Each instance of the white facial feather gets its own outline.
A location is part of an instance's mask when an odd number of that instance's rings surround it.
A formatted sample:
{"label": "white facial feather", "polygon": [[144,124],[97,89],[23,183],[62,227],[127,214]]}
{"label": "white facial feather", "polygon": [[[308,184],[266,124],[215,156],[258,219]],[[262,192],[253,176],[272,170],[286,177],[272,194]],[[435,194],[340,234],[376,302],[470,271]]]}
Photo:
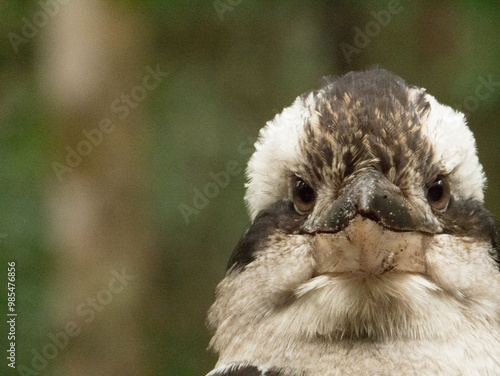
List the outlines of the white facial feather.
{"label": "white facial feather", "polygon": [[451,191],[454,196],[460,198],[473,198],[481,202],[484,200],[484,188],[486,180],[482,167],[477,156],[475,140],[473,134],[467,126],[465,118],[463,114],[437,102],[433,96],[426,94],[425,97],[430,104],[430,111],[427,118],[423,119],[422,131],[431,142],[435,155],[435,161],[440,163],[443,167],[443,170],[449,173]]}
{"label": "white facial feather", "polygon": [[[255,146],[256,150],[249,162],[247,170],[248,182],[245,198],[252,220],[264,208],[271,203],[288,196],[288,180],[298,168],[301,161],[299,146],[299,141],[303,136],[305,122],[309,116],[309,110],[304,105],[303,101],[300,97],[295,100],[292,106],[285,109],[264,127],[260,130],[259,138]],[[307,99],[312,101],[312,95]]]}

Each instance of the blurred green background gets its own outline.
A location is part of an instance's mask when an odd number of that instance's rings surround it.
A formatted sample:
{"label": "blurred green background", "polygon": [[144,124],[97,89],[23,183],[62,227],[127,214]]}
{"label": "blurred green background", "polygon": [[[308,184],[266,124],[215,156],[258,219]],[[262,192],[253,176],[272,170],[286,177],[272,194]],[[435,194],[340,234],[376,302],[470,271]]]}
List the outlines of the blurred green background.
{"label": "blurred green background", "polygon": [[[136,2],[50,1],[32,2],[0,2],[0,218],[1,312],[7,314],[7,261],[16,261],[16,370],[9,369],[5,355],[0,365],[0,374],[81,375],[205,375],[216,362],[215,355],[206,350],[210,337],[204,325],[206,311],[213,301],[216,284],[222,279],[229,255],[249,223],[243,200],[245,177],[243,171],[259,129],[299,95],[318,86],[322,76],[336,76],[378,64],[434,95],[440,102],[464,110],[477,141],[479,155],[488,178],[486,205],[498,218],[500,213],[499,132],[500,104],[500,7],[498,1],[280,2],[239,0]],[[69,146],[74,149],[104,119],[112,119],[113,129],[59,181],[53,162],[64,164]],[[109,283],[124,269],[133,277],[118,294]],[[3,353],[9,348],[8,327],[3,319],[0,342]],[[80,331],[73,336],[63,334],[68,323],[76,323]],[[161,71],[155,89],[147,89],[156,78],[151,70]],[[233,175],[223,175],[229,165],[236,171]],[[199,198],[204,189],[212,198]]]}

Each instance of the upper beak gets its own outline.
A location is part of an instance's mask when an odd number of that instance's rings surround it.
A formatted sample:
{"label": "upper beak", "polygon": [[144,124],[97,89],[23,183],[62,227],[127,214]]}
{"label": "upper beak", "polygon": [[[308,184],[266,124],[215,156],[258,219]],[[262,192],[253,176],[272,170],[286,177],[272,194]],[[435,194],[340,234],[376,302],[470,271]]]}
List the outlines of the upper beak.
{"label": "upper beak", "polygon": [[417,231],[429,233],[435,233],[439,231],[439,226],[422,217],[403,195],[400,189],[392,183],[379,171],[372,169],[368,169],[357,174],[350,183],[343,188],[339,197],[327,209],[311,215],[302,227],[302,231],[309,233],[320,232],[329,232],[333,233],[343,230],[358,214],[376,222],[383,227],[395,231]]}

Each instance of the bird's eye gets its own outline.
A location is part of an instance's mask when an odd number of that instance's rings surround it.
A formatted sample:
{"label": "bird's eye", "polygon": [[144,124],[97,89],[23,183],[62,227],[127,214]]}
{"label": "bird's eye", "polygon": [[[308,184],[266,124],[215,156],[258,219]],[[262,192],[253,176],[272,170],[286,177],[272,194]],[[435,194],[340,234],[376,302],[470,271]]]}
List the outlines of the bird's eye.
{"label": "bird's eye", "polygon": [[427,198],[429,203],[435,210],[442,211],[446,210],[447,207],[450,200],[450,187],[448,181],[445,177],[438,177],[428,189],[427,194]]}
{"label": "bird's eye", "polygon": [[306,214],[314,208],[316,196],[314,191],[305,181],[300,178],[296,178],[293,188],[293,199],[294,207],[297,212],[302,215]]}

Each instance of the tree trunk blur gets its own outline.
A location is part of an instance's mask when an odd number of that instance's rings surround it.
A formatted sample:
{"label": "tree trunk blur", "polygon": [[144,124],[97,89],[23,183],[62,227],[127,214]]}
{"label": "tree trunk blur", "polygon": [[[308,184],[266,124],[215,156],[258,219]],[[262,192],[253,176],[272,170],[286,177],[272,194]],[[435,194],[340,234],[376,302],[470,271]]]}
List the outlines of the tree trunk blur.
{"label": "tree trunk blur", "polygon": [[[138,375],[147,373],[145,339],[141,334],[140,303],[147,286],[145,274],[152,266],[146,255],[152,246],[148,229],[150,220],[145,207],[147,173],[141,151],[146,138],[141,116],[143,104],[135,102],[125,103],[122,98],[137,86],[141,86],[147,73],[141,59],[144,54],[139,23],[120,3],[74,0],[60,7],[59,14],[51,19],[41,38],[40,85],[53,115],[50,120],[54,154],[53,172],[48,184],[47,207],[55,267],[52,292],[47,304],[54,332],[60,344],[57,356],[39,349],[48,364],[42,373],[77,375]],[[146,91],[137,89],[137,95]]]}

